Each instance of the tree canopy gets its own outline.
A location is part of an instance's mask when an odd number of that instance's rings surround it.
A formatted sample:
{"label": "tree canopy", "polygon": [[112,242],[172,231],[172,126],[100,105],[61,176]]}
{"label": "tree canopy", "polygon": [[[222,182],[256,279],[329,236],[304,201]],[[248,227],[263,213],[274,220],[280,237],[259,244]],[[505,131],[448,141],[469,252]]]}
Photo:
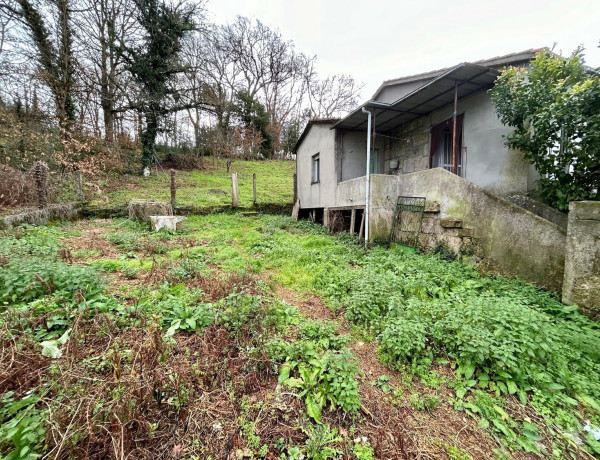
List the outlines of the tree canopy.
{"label": "tree canopy", "polygon": [[528,68],[510,67],[503,70],[491,92],[491,97],[501,122],[515,129],[505,137],[507,145],[522,152],[525,158],[533,164],[542,176],[539,183],[542,196],[548,204],[561,210],[567,210],[570,200],[599,200],[600,172],[600,80],[597,72],[586,67],[580,49],[565,59],[545,50],[538,53]]}

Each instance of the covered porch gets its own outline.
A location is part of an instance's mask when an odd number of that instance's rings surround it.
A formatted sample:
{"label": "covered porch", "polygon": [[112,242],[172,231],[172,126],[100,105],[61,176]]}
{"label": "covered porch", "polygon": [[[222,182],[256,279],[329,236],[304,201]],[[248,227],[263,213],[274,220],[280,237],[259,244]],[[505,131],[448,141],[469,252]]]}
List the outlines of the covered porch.
{"label": "covered porch", "polygon": [[[403,174],[439,167],[464,177],[466,163],[461,147],[463,114],[459,114],[459,101],[491,88],[498,74],[496,70],[476,64],[462,63],[392,103],[369,101],[331,127],[335,132],[337,183],[335,191],[335,205],[328,209],[335,210],[351,209],[359,206],[365,209],[366,226],[364,238],[385,237],[390,231],[395,204],[399,193],[399,182]],[[451,110],[450,118],[446,115],[443,123],[435,122],[432,113],[447,112]],[[402,155],[393,152],[393,147],[401,144]],[[410,137],[406,135],[406,126],[411,126]]]}
{"label": "covered porch", "polygon": [[498,75],[498,71],[478,64],[463,63],[447,71],[436,78],[392,103],[369,101],[332,126],[336,133],[336,155],[338,163],[338,183],[366,175],[366,143],[370,140],[370,174],[403,174],[436,167],[441,167],[465,178],[466,161],[462,147],[463,117],[464,107],[460,101],[490,89]]}

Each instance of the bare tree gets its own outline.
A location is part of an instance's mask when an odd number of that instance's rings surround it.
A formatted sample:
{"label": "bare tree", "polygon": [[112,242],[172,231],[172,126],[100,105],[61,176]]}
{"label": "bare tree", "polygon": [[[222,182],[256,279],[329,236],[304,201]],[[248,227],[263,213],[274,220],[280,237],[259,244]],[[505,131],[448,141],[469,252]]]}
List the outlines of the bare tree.
{"label": "bare tree", "polygon": [[74,70],[76,65],[72,51],[72,35],[71,12],[69,0],[55,0],[54,9],[57,27],[56,40],[53,40],[47,19],[39,7],[28,0],[18,0],[20,10],[19,12],[25,23],[36,50],[37,59],[40,69],[39,76],[48,86],[53,95],[56,113],[61,128],[64,132],[68,132],[75,121],[75,114],[74,93],[75,85]]}
{"label": "bare tree", "polygon": [[330,76],[322,80],[316,79],[310,82],[308,94],[310,118],[330,118],[339,115],[352,109],[357,106],[359,93],[365,85],[358,85],[351,76],[343,74]]}
{"label": "bare tree", "polygon": [[[131,0],[80,0],[81,12],[77,21],[78,34],[86,44],[81,51],[87,66],[85,74],[90,93],[97,95],[101,109],[105,140],[110,141],[114,140],[116,124],[116,114],[124,109],[123,93],[126,86],[126,75],[124,71],[122,49],[118,44],[125,41],[128,36],[136,33],[136,24],[134,14],[134,6]],[[92,110],[89,115],[99,119],[97,111]],[[96,119],[94,125],[99,124]]]}

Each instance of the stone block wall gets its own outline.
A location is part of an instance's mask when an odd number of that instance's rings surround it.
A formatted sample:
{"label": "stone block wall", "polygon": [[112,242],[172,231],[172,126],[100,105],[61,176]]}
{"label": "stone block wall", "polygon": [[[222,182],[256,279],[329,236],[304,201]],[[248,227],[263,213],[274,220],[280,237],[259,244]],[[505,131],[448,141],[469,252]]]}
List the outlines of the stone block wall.
{"label": "stone block wall", "polygon": [[[392,133],[392,139],[388,139],[385,146],[385,174],[398,174],[398,175],[420,171],[429,168],[429,133],[428,126],[425,118],[420,118],[405,125],[399,130]],[[398,160],[398,169],[390,169],[390,160]]]}
{"label": "stone block wall", "polygon": [[582,312],[595,319],[600,319],[600,202],[590,201],[570,202],[569,211],[565,259],[565,268],[562,295],[563,303],[577,305],[581,308]]}
{"label": "stone block wall", "polygon": [[419,246],[424,249],[431,250],[441,244],[445,246],[454,253],[462,257],[464,261],[473,265],[477,265],[483,258],[480,238],[476,238],[474,229],[464,226],[462,219],[454,218],[442,217],[441,213],[440,204],[436,202],[431,202],[426,204],[426,208],[423,216],[422,229],[419,238]]}
{"label": "stone block wall", "polygon": [[[440,168],[436,168],[399,176],[397,196],[423,196],[430,202],[439,202],[441,210],[440,226],[443,218],[462,219],[462,228],[444,227],[444,234],[449,246],[468,245],[469,241],[480,247],[485,256],[478,265],[483,269],[489,269],[501,273],[514,274],[557,293],[562,291],[564,269],[566,232],[558,226],[500,197],[489,192],[466,180]],[[428,223],[433,229],[437,226]],[[467,235],[472,231],[472,236]]]}

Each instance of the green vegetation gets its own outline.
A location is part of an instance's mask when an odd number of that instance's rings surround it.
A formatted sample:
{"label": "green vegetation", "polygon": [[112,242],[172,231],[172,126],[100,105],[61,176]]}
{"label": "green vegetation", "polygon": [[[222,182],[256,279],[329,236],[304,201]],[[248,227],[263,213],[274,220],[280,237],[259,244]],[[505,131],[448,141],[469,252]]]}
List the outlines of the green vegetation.
{"label": "green vegetation", "polygon": [[564,58],[544,49],[531,61],[529,69],[510,67],[503,71],[490,93],[500,119],[504,124],[515,129],[506,136],[507,145],[522,152],[525,158],[532,163],[542,176],[539,180],[542,195],[549,205],[567,211],[569,201],[600,200],[600,191],[598,187],[600,162],[598,152],[600,148],[600,78],[597,72],[592,72],[584,63],[582,50],[576,50],[570,57]]}
{"label": "green vegetation", "polygon": [[[263,161],[240,161],[231,164],[231,172],[238,172],[239,202],[240,207],[252,207],[253,201],[252,174],[257,173],[257,203],[262,204],[291,204],[293,200],[293,175],[295,171],[295,162],[269,160]],[[189,171],[181,171],[177,173],[177,205],[205,207],[231,206],[231,174],[227,173],[224,162],[220,162],[219,168]],[[93,204],[99,204],[105,201],[113,205],[123,205],[134,199],[153,199],[170,201],[170,177],[160,172],[147,177],[135,176],[126,176],[125,183],[122,178],[112,180],[108,179],[99,183],[100,188],[112,190],[108,194],[90,198]]]}
{"label": "green vegetation", "polygon": [[[0,386],[0,452],[18,459],[59,449],[76,458],[89,447],[109,454],[111,436],[159,455],[167,432],[171,449],[182,449],[193,458],[220,458],[231,435],[243,453],[259,458],[337,458],[346,452],[361,460],[399,453],[382,445],[390,430],[382,425],[383,432],[373,432],[369,414],[388,406],[413,412],[413,417],[430,417],[444,405],[444,414],[470,418],[484,428],[499,444],[487,444],[488,455],[503,458],[520,449],[549,458],[600,453],[591,431],[600,424],[600,332],[598,326],[545,291],[517,280],[485,276],[462,264],[399,247],[364,250],[349,235],[330,236],[325,228],[279,216],[246,217],[236,212],[190,217],[181,231],[155,234],[140,225],[124,220],[96,223],[112,255],[87,244],[71,247],[80,235],[69,226],[19,229],[3,233],[0,242],[0,339],[4,356],[16,356]],[[448,443],[449,437],[434,437],[428,446],[440,455],[467,459],[473,453]],[[372,347],[389,371],[373,374],[362,366],[361,347]],[[309,307],[315,294],[330,308],[316,316]],[[302,308],[278,295],[280,288],[296,294]],[[198,421],[184,430],[179,420],[190,416]],[[209,445],[197,440],[209,434],[216,440]],[[66,432],[70,435],[60,448],[56,443]],[[69,247],[76,260],[73,264],[66,253]]]}

